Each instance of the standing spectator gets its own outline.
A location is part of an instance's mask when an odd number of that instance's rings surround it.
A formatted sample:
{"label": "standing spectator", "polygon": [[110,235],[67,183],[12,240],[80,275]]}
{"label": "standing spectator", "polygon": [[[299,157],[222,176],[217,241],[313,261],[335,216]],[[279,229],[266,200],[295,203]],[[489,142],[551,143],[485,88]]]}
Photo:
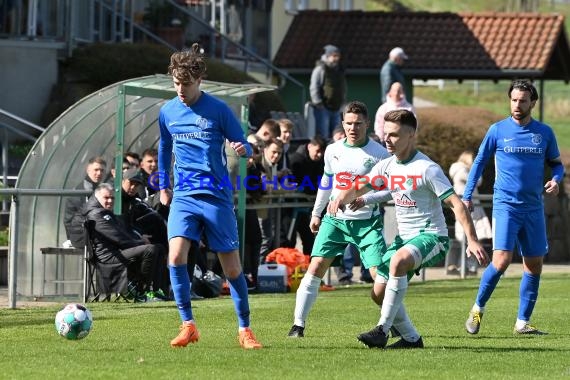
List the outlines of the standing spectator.
{"label": "standing spectator", "polygon": [[398,82],[394,82],[391,86],[386,98],[386,100],[378,109],[375,116],[374,128],[374,132],[384,146],[385,145],[384,134],[384,115],[389,111],[400,109],[405,109],[415,113],[414,107],[406,99],[402,83]]}
{"label": "standing spectator", "polygon": [[316,65],[312,72],[310,82],[310,91],[311,101],[314,108],[314,112],[316,127],[316,132],[326,139],[330,138],[332,130],[340,124],[340,109],[346,99],[346,81],[344,68],[340,64],[341,53],[339,48],[333,45],[326,45],[324,48],[324,53]]}
{"label": "standing spectator", "polygon": [[[483,273],[476,299],[465,325],[467,332],[471,334],[478,334],[485,307],[501,277],[511,263],[516,243],[523,261],[523,274],[520,285],[518,316],[514,328],[514,334],[544,334],[529,323],[537,298],[544,256],[548,253],[548,244],[544,214],[543,193],[555,197],[559,191],[559,182],[563,180],[564,172],[555,135],[550,127],[532,118],[531,113],[538,99],[538,92],[530,82],[518,80],[511,83],[508,92],[511,116],[492,125],[489,129],[481,145],[470,172],[463,196],[464,201],[469,209],[473,210],[472,194],[488,160],[494,155],[496,172],[493,199],[493,211],[494,229],[492,262]],[[551,178],[543,185],[545,163],[553,170]]]}
{"label": "standing spectator", "polygon": [[[294,323],[287,335],[291,337],[303,337],[306,319],[317,298],[321,280],[336,258],[343,255],[347,244],[354,243],[359,249],[362,263],[375,276],[376,268],[381,262],[381,257],[386,248],[382,234],[383,224],[375,201],[370,202],[360,197],[361,209],[354,211],[347,209],[342,214],[321,216],[327,203],[338,195],[344,187],[358,176],[365,176],[376,163],[389,156],[385,148],[366,137],[369,124],[368,112],[365,103],[354,101],[347,104],[343,111],[343,124],[347,137],[330,145],[326,148],[324,160],[324,171],[313,208],[310,223],[310,231],[317,234],[309,266],[297,290],[294,314]],[[374,287],[370,296],[376,304],[381,303],[379,288]]]}
{"label": "standing spectator", "polygon": [[[83,248],[85,244],[84,237],[83,217],[80,212],[81,208],[86,202],[88,197],[81,196],[68,198],[65,205],[64,224],[67,236],[73,246],[77,248]],[[86,168],[86,174],[82,182],[75,187],[75,190],[87,190],[93,192],[97,185],[103,181],[105,177],[106,167],[106,161],[100,156],[89,158]]]}
{"label": "standing spectator", "polygon": [[[463,196],[469,173],[473,163],[473,152],[469,151],[463,151],[460,155],[457,161],[450,166],[449,172],[453,185],[455,193],[461,197]],[[480,205],[480,201],[476,198],[473,202],[475,206],[471,215],[474,223],[477,234],[478,240],[492,239],[492,232],[491,225],[488,218],[485,213],[484,209]],[[456,250],[452,250],[448,255],[448,266],[446,269],[448,273],[459,273],[459,268],[460,256],[463,252]],[[456,219],[455,226],[455,239],[461,243],[465,240],[465,233],[460,223]],[[477,263],[473,257],[469,257],[467,264],[468,271],[472,274],[477,274]],[[478,196],[478,190],[474,188],[473,195]],[[477,188],[482,183],[481,177],[477,183]]]}
{"label": "standing spectator", "polygon": [[398,82],[404,85],[405,83],[405,78],[400,68],[404,65],[404,61],[409,58],[401,47],[395,47],[390,51],[388,60],[383,65],[380,71],[381,102],[382,103],[386,102],[386,98],[391,86],[394,82]]}
{"label": "standing spectator", "polygon": [[[188,255],[192,240],[199,241],[203,233],[206,237],[209,248],[216,252],[230,287],[230,291],[238,321],[238,341],[242,348],[257,349],[262,347],[250,328],[250,313],[247,285],[240,261],[237,221],[234,213],[233,192],[230,187],[202,186],[203,181],[221,184],[228,175],[224,145],[226,139],[231,141],[231,146],[239,156],[251,156],[252,150],[244,135],[240,124],[230,107],[220,100],[200,90],[201,81],[208,68],[196,42],[190,50],[172,53],[168,72],[172,77],[177,96],[162,106],[159,116],[160,137],[159,150],[160,191],[160,202],[171,207],[168,223],[170,280],[182,324],[179,334],[170,343],[172,347],[184,347],[199,340],[200,335],[194,321],[190,297],[190,280],[187,269]],[[176,154],[174,194],[169,191],[166,180],[169,176],[173,150]]]}

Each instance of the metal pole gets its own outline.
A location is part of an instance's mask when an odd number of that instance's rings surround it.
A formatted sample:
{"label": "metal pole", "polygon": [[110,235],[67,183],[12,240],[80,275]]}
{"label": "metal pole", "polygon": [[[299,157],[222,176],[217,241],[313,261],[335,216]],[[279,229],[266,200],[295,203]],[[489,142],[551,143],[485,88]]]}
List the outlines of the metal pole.
{"label": "metal pole", "polygon": [[[8,138],[9,140],[8,132],[6,128],[3,129],[2,138],[2,173],[3,187],[8,187],[8,174],[9,156],[8,158],[9,143]],[[2,201],[2,211],[7,211],[7,202],[4,198]]]}
{"label": "metal pole", "polygon": [[8,302],[11,309],[16,309],[17,285],[17,256],[18,226],[18,200],[16,195],[13,195],[11,209],[12,214],[10,219],[11,223],[10,233],[11,231],[9,257],[9,283]]}

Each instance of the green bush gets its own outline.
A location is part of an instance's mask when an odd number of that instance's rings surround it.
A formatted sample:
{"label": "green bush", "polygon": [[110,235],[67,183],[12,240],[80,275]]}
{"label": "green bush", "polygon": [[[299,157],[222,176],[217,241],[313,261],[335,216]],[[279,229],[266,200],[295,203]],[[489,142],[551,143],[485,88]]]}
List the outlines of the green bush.
{"label": "green bush", "polygon": [[[447,175],[452,163],[456,161],[460,154],[467,149],[476,152],[489,126],[503,117],[486,110],[471,107],[453,106],[438,107],[423,108],[417,109],[419,126],[418,139],[418,148],[441,166]],[[479,193],[492,193],[492,188],[494,181],[494,171],[493,160],[489,161],[483,175],[483,183],[479,189]]]}

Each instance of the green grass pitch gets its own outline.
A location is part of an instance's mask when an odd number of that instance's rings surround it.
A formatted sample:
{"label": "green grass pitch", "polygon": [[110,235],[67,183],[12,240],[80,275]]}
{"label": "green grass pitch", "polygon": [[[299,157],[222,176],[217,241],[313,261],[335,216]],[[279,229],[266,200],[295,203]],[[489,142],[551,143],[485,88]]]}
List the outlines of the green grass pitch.
{"label": "green grass pitch", "polygon": [[168,341],[177,334],[180,321],[173,302],[139,304],[123,303],[87,304],[93,314],[94,327],[89,336],[81,341],[68,341],[56,334],[53,317],[62,305],[11,310],[0,308],[0,378],[5,379],[311,379],[362,379],[371,378],[400,379],[570,379],[570,313],[569,274],[549,274],[542,277],[539,299],[533,317],[533,323],[550,334],[542,337],[515,337],[512,332],[517,310],[519,278],[507,277],[501,280],[487,308],[479,335],[470,337],[462,328],[477,291],[478,281],[474,279],[463,280],[416,282],[411,284],[405,302],[408,312],[424,339],[425,350],[389,350],[367,349],[356,340],[356,335],[374,326],[378,319],[378,310],[369,299],[369,286],[361,285],[321,293],[309,317],[303,340],[286,337],[291,324],[295,300],[293,294],[260,294],[251,296],[252,328],[265,347],[261,350],[245,351],[237,343],[237,324],[230,297],[193,302],[194,314],[202,336],[199,342],[184,349],[171,349]]}

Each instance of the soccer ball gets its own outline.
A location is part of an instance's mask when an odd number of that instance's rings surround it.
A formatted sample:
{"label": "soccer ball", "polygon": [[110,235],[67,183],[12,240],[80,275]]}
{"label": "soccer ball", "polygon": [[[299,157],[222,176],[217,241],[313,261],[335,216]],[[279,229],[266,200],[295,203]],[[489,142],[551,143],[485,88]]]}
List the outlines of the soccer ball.
{"label": "soccer ball", "polygon": [[84,305],[72,303],[73,304],[68,304],[56,314],[55,321],[55,327],[58,334],[67,339],[72,340],[77,340],[85,338],[89,333],[92,327],[92,317],[91,313]]}

